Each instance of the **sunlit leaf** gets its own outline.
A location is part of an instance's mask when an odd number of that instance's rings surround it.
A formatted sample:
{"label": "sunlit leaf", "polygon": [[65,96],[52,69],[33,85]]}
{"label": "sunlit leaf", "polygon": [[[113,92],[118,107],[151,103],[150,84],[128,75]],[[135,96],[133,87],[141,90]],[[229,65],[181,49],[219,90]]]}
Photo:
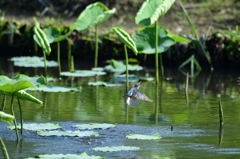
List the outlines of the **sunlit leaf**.
{"label": "sunlit leaf", "polygon": [[136,151],[141,149],[139,147],[131,146],[114,146],[110,147],[106,146],[107,147],[96,147],[92,149],[96,151],[109,152],[124,151]]}
{"label": "sunlit leaf", "polygon": [[[53,130],[61,128],[62,127],[58,124],[48,123],[24,123],[23,126],[24,129],[34,131],[49,130]],[[10,126],[7,128],[11,129],[15,129],[15,126]],[[22,127],[19,125],[16,127],[19,129]]]}
{"label": "sunlit leaf", "polygon": [[102,3],[101,2],[98,2],[91,4],[85,8],[79,16],[74,24],[74,29],[79,30],[77,31],[82,31],[99,24],[105,21],[109,18],[115,13],[116,9],[114,8],[110,10]]}
{"label": "sunlit leaf", "polygon": [[166,15],[164,14],[168,11],[175,1],[176,0],[146,0],[142,5],[137,14],[135,18],[135,20],[136,24],[151,25],[155,23],[159,18],[161,16]]}
{"label": "sunlit leaf", "polygon": [[56,86],[52,86],[46,85],[48,86],[44,86],[33,88],[28,88],[27,90],[33,91],[37,91],[50,92],[77,92],[81,91],[81,87],[72,87]]}
{"label": "sunlit leaf", "polygon": [[122,86],[125,84],[119,83],[114,83],[99,81],[95,82],[88,82],[88,85],[93,86],[99,86],[112,87],[118,86]]}
{"label": "sunlit leaf", "polygon": [[0,111],[0,120],[1,120],[10,124],[11,124],[14,119],[14,116],[11,115],[4,112]]}
{"label": "sunlit leaf", "polygon": [[71,33],[63,34],[61,33],[58,28],[54,27],[50,27],[43,29],[43,30],[50,44],[51,43],[58,42],[63,40],[67,38],[70,34]]}
{"label": "sunlit leaf", "polygon": [[[44,67],[44,58],[42,57],[34,56],[30,57],[32,56],[22,56],[18,57],[12,57],[10,60],[14,62],[14,66],[21,67]],[[46,61],[47,67],[57,67],[58,65],[59,64],[55,61],[47,61],[49,60]]]}
{"label": "sunlit leaf", "polygon": [[38,131],[37,134],[41,136],[61,136],[76,137],[84,137],[95,136],[99,136],[99,134],[93,131],[66,131],[58,130],[54,130],[52,131]]}
{"label": "sunlit leaf", "polygon": [[87,124],[80,124],[72,126],[75,127],[81,130],[90,129],[106,129],[115,127],[117,125],[112,124],[102,123],[91,123]]}
{"label": "sunlit leaf", "polygon": [[35,158],[44,159],[102,159],[104,158],[100,156],[88,155],[88,154],[84,152],[85,153],[79,154],[81,155],[73,154],[50,154],[38,155],[35,157],[25,158],[28,159],[37,159]]}
{"label": "sunlit leaf", "polygon": [[88,70],[77,70],[74,72],[61,72],[60,75],[63,76],[78,77],[84,77],[99,76],[104,75],[107,73],[105,72],[100,71]]}
{"label": "sunlit leaf", "polygon": [[130,134],[125,137],[129,139],[146,140],[157,140],[161,139],[161,138],[160,134],[149,135],[137,134]]}

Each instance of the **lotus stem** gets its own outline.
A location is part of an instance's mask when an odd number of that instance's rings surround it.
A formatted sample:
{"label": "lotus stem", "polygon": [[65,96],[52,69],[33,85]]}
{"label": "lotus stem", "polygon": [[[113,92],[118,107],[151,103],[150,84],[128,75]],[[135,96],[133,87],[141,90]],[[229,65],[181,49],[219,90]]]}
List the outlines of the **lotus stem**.
{"label": "lotus stem", "polygon": [[189,76],[187,72],[185,87],[185,92],[186,100],[187,106],[189,103]]}
{"label": "lotus stem", "polygon": [[18,133],[17,122],[15,116],[14,109],[13,105],[14,95],[12,95],[11,100],[11,110],[13,117],[14,115],[14,119],[13,122],[14,120],[15,131],[17,139],[17,143],[19,141],[19,137]]}
{"label": "lotus stem", "polygon": [[70,72],[71,70],[71,44],[70,40],[67,40],[68,44],[68,66]]}
{"label": "lotus stem", "polygon": [[38,46],[36,42],[35,41],[34,39],[34,50],[37,55],[38,51]]}
{"label": "lotus stem", "polygon": [[10,159],[9,156],[6,146],[1,137],[0,136],[0,140],[2,147],[3,154],[5,159]]}
{"label": "lotus stem", "polygon": [[158,53],[158,25],[156,21],[155,26],[155,30],[156,28],[155,35],[155,63],[156,71],[155,69],[156,73],[156,83],[159,83],[159,68]]}
{"label": "lotus stem", "polygon": [[96,24],[95,29],[95,58],[94,67],[97,67],[98,65],[98,27]]}
{"label": "lotus stem", "polygon": [[60,55],[61,57],[60,52],[60,42],[57,42],[57,54],[58,58],[57,56],[58,60],[58,65],[59,75],[61,72],[61,59]]}
{"label": "lotus stem", "polygon": [[74,72],[75,70],[74,63],[74,59],[72,55],[71,58],[71,66],[70,64],[71,68],[70,66],[70,72]]}
{"label": "lotus stem", "polygon": [[191,64],[190,68],[191,66],[190,70],[191,68],[191,77],[195,76],[194,75],[194,55],[192,55],[191,61],[190,66]]}
{"label": "lotus stem", "polygon": [[125,45],[124,44],[125,56],[126,70],[126,84],[128,89],[129,85],[129,79],[128,76],[129,78],[128,65],[128,57],[127,46]]}
{"label": "lotus stem", "polygon": [[23,119],[22,110],[20,102],[20,100],[21,99],[17,98],[19,109],[20,115],[21,129],[21,134],[23,134]]}
{"label": "lotus stem", "polygon": [[4,111],[6,102],[6,95],[4,93],[3,98],[1,106],[2,104],[2,109],[1,107],[2,111]]}
{"label": "lotus stem", "polygon": [[46,61],[47,63],[46,54],[43,50],[44,60],[44,64],[45,72],[46,84],[48,83],[47,76],[47,66]]}

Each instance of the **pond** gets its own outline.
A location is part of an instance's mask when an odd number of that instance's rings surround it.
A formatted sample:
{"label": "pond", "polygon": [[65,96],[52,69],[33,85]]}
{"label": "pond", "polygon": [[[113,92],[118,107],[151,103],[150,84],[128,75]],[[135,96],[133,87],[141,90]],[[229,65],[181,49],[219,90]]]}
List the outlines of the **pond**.
{"label": "pond", "polygon": [[[162,158],[176,158],[180,159],[193,158],[209,158],[213,159],[240,158],[240,104],[239,88],[238,81],[239,73],[226,71],[202,73],[195,78],[189,80],[189,101],[187,105],[185,94],[185,77],[181,72],[174,70],[166,70],[166,78],[162,83],[162,87],[156,89],[155,82],[141,82],[140,91],[145,93],[154,102],[142,102],[136,106],[127,106],[123,97],[126,92],[126,86],[109,87],[97,86],[89,86],[87,82],[102,81],[109,81],[113,75],[111,74],[99,77],[85,78],[67,78],[63,77],[61,81],[50,83],[53,85],[59,85],[81,87],[81,92],[56,93],[52,93],[29,91],[34,96],[44,101],[44,105],[40,106],[29,102],[22,102],[24,118],[24,123],[44,123],[46,122],[57,123],[61,126],[63,130],[73,130],[72,125],[76,124],[91,123],[109,123],[116,124],[116,127],[102,130],[98,129],[99,136],[82,138],[74,137],[43,137],[39,136],[33,131],[25,130],[21,141],[17,145],[15,139],[15,132],[7,128],[7,123],[0,123],[0,128],[1,136],[7,146],[11,158],[18,159],[35,156],[41,154],[80,154],[83,152],[93,155],[98,155],[108,159],[113,158],[133,158],[142,159],[151,158],[155,159]],[[23,69],[13,66],[9,61],[1,60],[1,74],[5,74],[10,76],[17,73],[24,73],[30,75],[39,75],[44,69]],[[121,152],[100,152],[92,150],[93,147],[106,146],[122,146],[120,145],[140,147],[141,150]],[[129,140],[124,136],[135,133],[148,135],[160,133],[162,138],[159,140]],[[220,128],[219,119],[219,101],[218,94],[221,94],[224,116],[224,125]],[[154,70],[148,69],[137,74],[142,75],[149,74],[154,76]],[[49,69],[49,74],[53,76],[58,69]],[[6,112],[10,112],[9,106]],[[156,90],[159,91],[156,97]],[[9,105],[10,99],[6,102]],[[131,87],[136,83],[131,83]]]}

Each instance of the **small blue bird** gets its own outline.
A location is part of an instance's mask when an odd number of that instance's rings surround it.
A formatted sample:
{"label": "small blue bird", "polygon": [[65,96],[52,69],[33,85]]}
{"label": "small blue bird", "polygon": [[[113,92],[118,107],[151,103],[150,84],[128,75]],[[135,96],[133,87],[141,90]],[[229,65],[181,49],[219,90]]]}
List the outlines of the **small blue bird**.
{"label": "small blue bird", "polygon": [[140,83],[136,84],[135,83],[134,87],[129,90],[125,95],[127,98],[126,97],[126,102],[128,105],[135,106],[139,104],[141,100],[144,101],[151,102],[153,101],[149,98],[143,93],[142,93],[139,91]]}

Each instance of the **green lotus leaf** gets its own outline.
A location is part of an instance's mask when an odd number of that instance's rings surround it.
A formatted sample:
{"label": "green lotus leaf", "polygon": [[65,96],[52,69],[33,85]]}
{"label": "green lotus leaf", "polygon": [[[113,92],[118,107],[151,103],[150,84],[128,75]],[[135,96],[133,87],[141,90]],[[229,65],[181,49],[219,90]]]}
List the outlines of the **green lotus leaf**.
{"label": "green lotus leaf", "polygon": [[81,155],[73,154],[50,154],[38,155],[34,157],[26,158],[24,159],[37,159],[35,158],[44,159],[102,159],[104,158],[100,156],[88,155],[88,154],[84,152],[85,153],[79,154]]}
{"label": "green lotus leaf", "polygon": [[161,138],[160,134],[149,135],[137,134],[130,134],[125,137],[129,139],[144,140],[157,140],[161,139]]}
{"label": "green lotus leaf", "polygon": [[37,91],[50,92],[77,92],[81,91],[81,87],[72,87],[56,86],[51,86],[45,85],[47,86],[43,86],[34,88],[28,88],[27,90],[33,91]]}
{"label": "green lotus leaf", "polygon": [[77,19],[73,26],[73,28],[79,31],[82,31],[99,24],[105,21],[111,17],[116,11],[116,9],[114,8],[110,10],[102,3],[101,2],[97,2],[92,4],[91,4],[84,9]]}
{"label": "green lotus leaf", "polygon": [[[58,124],[48,123],[24,123],[23,126],[24,129],[34,131],[50,130],[53,130],[61,128],[62,127]],[[9,126],[8,128],[13,130],[14,128],[15,130],[15,126]],[[19,125],[17,125],[17,128],[19,129],[22,127]]]}
{"label": "green lotus leaf", "polygon": [[[117,61],[113,59],[110,61],[110,64],[104,67],[105,70],[111,72],[117,72],[122,73],[126,71],[126,65],[121,61]],[[133,65],[129,64],[128,66],[128,70],[131,71],[139,71],[143,69],[143,67],[138,65]]]}
{"label": "green lotus leaf", "polygon": [[100,71],[88,70],[77,70],[74,72],[61,72],[60,75],[63,76],[78,77],[84,77],[99,76],[104,75],[107,73],[105,72]]}
{"label": "green lotus leaf", "polygon": [[95,82],[88,82],[88,85],[93,86],[99,86],[112,87],[119,86],[123,86],[123,84],[121,83],[114,83],[99,81]]}
{"label": "green lotus leaf", "polygon": [[142,5],[137,14],[135,18],[135,20],[136,24],[151,25],[155,23],[159,18],[161,16],[166,15],[164,14],[168,11],[175,1],[176,0],[146,0]]}
{"label": "green lotus leaf", "polygon": [[2,75],[0,77],[0,91],[12,94],[13,93],[17,92],[17,91],[25,89],[30,87],[34,87],[34,86],[30,81],[26,80],[19,78],[21,79],[11,79],[6,76]]}
{"label": "green lotus leaf", "polygon": [[[32,56],[22,56],[18,57],[13,57],[9,60],[13,61],[14,66],[21,67],[44,67],[44,58],[42,57],[34,56],[30,57]],[[55,61],[47,61],[49,60],[46,61],[47,67],[57,67],[58,65],[59,64]]]}
{"label": "green lotus leaf", "polygon": [[76,137],[84,137],[95,136],[99,136],[99,134],[93,131],[66,131],[58,130],[54,130],[52,131],[38,131],[37,134],[41,136],[61,136]]}
{"label": "green lotus leaf", "polygon": [[26,75],[22,74],[18,74],[12,79],[19,80],[26,80],[31,82],[34,86],[38,87],[46,84],[46,78],[43,76],[38,76],[30,77]]}
{"label": "green lotus leaf", "polygon": [[112,124],[102,123],[91,123],[87,124],[80,124],[72,126],[74,127],[81,130],[90,129],[106,129],[115,127],[117,125]]}
{"label": "green lotus leaf", "polygon": [[131,146],[114,146],[110,147],[106,146],[107,147],[96,147],[92,149],[96,151],[109,152],[124,151],[136,151],[141,149],[139,147]]}
{"label": "green lotus leaf", "polygon": [[122,42],[122,43],[130,48],[135,54],[136,56],[138,52],[138,51],[135,43],[131,36],[125,31],[121,28],[119,27],[113,27],[112,30],[117,34],[119,38]]}
{"label": "green lotus leaf", "polygon": [[156,79],[152,77],[140,77],[140,79],[138,80],[143,81],[154,81]]}
{"label": "green lotus leaf", "polygon": [[43,30],[49,42],[50,43],[59,42],[66,39],[70,34],[70,32],[66,34],[62,34],[60,30],[58,28],[54,27],[50,27],[43,29]]}
{"label": "green lotus leaf", "polygon": [[13,116],[2,111],[0,111],[0,120],[1,120],[10,124],[11,124],[14,119],[14,116]]}
{"label": "green lotus leaf", "polygon": [[[150,54],[155,54],[156,37],[155,39],[156,30],[155,26],[147,26],[149,27],[144,27],[140,29],[134,37],[134,40],[137,46],[139,53]],[[169,49],[171,46],[175,44],[175,41],[171,38],[168,35],[168,33],[166,29],[162,27],[159,27],[158,30],[158,53],[162,53]]]}

